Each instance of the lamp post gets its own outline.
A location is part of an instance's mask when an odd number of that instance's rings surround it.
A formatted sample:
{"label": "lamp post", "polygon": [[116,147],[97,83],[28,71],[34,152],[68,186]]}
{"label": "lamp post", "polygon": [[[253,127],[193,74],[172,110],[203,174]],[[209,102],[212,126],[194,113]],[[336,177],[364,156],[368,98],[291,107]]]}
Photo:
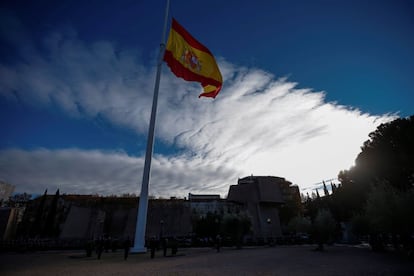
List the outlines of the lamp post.
{"label": "lamp post", "polygon": [[273,240],[272,231],[272,227],[271,223],[272,223],[270,218],[266,218],[268,219],[266,221],[269,226],[269,233],[268,231],[269,235],[268,240],[270,246],[273,246]]}

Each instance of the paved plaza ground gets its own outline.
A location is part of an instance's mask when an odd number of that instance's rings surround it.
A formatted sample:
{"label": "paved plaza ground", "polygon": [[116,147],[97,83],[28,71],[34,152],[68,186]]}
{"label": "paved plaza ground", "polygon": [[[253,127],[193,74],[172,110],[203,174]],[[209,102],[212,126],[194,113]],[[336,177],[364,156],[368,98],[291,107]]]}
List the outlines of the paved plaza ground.
{"label": "paved plaza ground", "polygon": [[149,253],[131,255],[125,262],[122,251],[103,253],[101,259],[97,261],[96,254],[92,257],[85,257],[85,253],[81,251],[62,251],[27,253],[14,253],[0,254],[0,275],[105,275],[414,275],[414,262],[389,253],[376,253],[367,248],[362,248],[343,246],[328,246],[324,252],[312,252],[313,246],[279,246],[275,247],[265,247],[245,248],[238,250],[231,248],[225,248],[219,253],[210,248],[197,248],[179,249],[177,256],[162,257],[162,250],[156,252],[155,258],[151,259]]}

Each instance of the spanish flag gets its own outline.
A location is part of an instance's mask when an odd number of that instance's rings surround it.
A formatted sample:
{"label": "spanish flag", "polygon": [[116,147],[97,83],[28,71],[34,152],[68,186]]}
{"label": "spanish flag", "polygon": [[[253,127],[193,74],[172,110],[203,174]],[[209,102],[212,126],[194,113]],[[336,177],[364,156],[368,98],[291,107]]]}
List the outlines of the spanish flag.
{"label": "spanish flag", "polygon": [[203,88],[204,92],[199,95],[199,97],[210,97],[215,98],[221,89],[222,85],[222,75],[212,54],[206,47],[199,42],[191,35],[173,18],[168,40],[164,56],[164,60],[176,76],[188,81],[193,81],[200,82]]}

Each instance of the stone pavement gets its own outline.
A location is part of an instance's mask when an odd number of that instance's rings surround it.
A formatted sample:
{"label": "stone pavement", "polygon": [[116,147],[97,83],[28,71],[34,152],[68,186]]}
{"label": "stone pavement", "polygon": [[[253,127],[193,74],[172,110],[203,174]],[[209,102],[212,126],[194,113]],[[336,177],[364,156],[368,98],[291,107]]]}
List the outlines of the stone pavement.
{"label": "stone pavement", "polygon": [[278,246],[276,247],[265,247],[245,248],[238,250],[230,248],[225,248],[219,253],[210,248],[199,248],[179,249],[177,256],[162,257],[162,250],[156,252],[155,258],[151,259],[149,253],[132,255],[125,261],[121,250],[114,253],[103,253],[101,259],[97,261],[96,254],[92,257],[86,257],[83,251],[65,251],[26,253],[22,254],[16,253],[0,254],[0,275],[105,275],[244,275],[414,275],[414,262],[388,253],[375,253],[366,248],[361,248],[341,246],[328,246],[325,252],[312,252],[313,246]]}

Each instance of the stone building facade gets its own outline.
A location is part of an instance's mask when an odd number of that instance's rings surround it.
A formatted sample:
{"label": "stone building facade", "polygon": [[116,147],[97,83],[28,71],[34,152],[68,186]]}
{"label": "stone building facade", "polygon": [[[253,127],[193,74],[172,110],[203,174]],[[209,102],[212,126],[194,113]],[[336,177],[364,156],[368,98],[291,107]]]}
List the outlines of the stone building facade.
{"label": "stone building facade", "polygon": [[[194,221],[210,214],[223,217],[229,214],[240,214],[247,215],[251,222],[251,230],[250,239],[264,239],[282,235],[279,216],[279,209],[285,202],[293,197],[300,198],[298,188],[283,178],[268,176],[249,176],[238,180],[238,184],[230,186],[227,200],[223,199],[218,195],[195,195],[190,193],[187,199],[150,199],[148,205],[146,238],[163,236],[176,237],[188,237],[193,235],[193,229]],[[65,240],[81,240],[94,239],[105,236],[115,239],[133,238],[135,233],[137,210],[139,198],[135,197],[102,197],[95,195],[60,195],[58,190],[53,196],[45,194],[29,202],[17,232],[18,237],[37,238],[51,238]]]}
{"label": "stone building facade", "polygon": [[248,176],[238,180],[238,184],[230,186],[229,192],[227,200],[241,205],[246,210],[250,217],[252,225],[252,229],[253,239],[273,239],[282,236],[282,231],[279,214],[279,209],[289,200],[296,199],[300,200],[299,190],[297,186],[292,186],[292,183],[280,177],[268,176]]}

